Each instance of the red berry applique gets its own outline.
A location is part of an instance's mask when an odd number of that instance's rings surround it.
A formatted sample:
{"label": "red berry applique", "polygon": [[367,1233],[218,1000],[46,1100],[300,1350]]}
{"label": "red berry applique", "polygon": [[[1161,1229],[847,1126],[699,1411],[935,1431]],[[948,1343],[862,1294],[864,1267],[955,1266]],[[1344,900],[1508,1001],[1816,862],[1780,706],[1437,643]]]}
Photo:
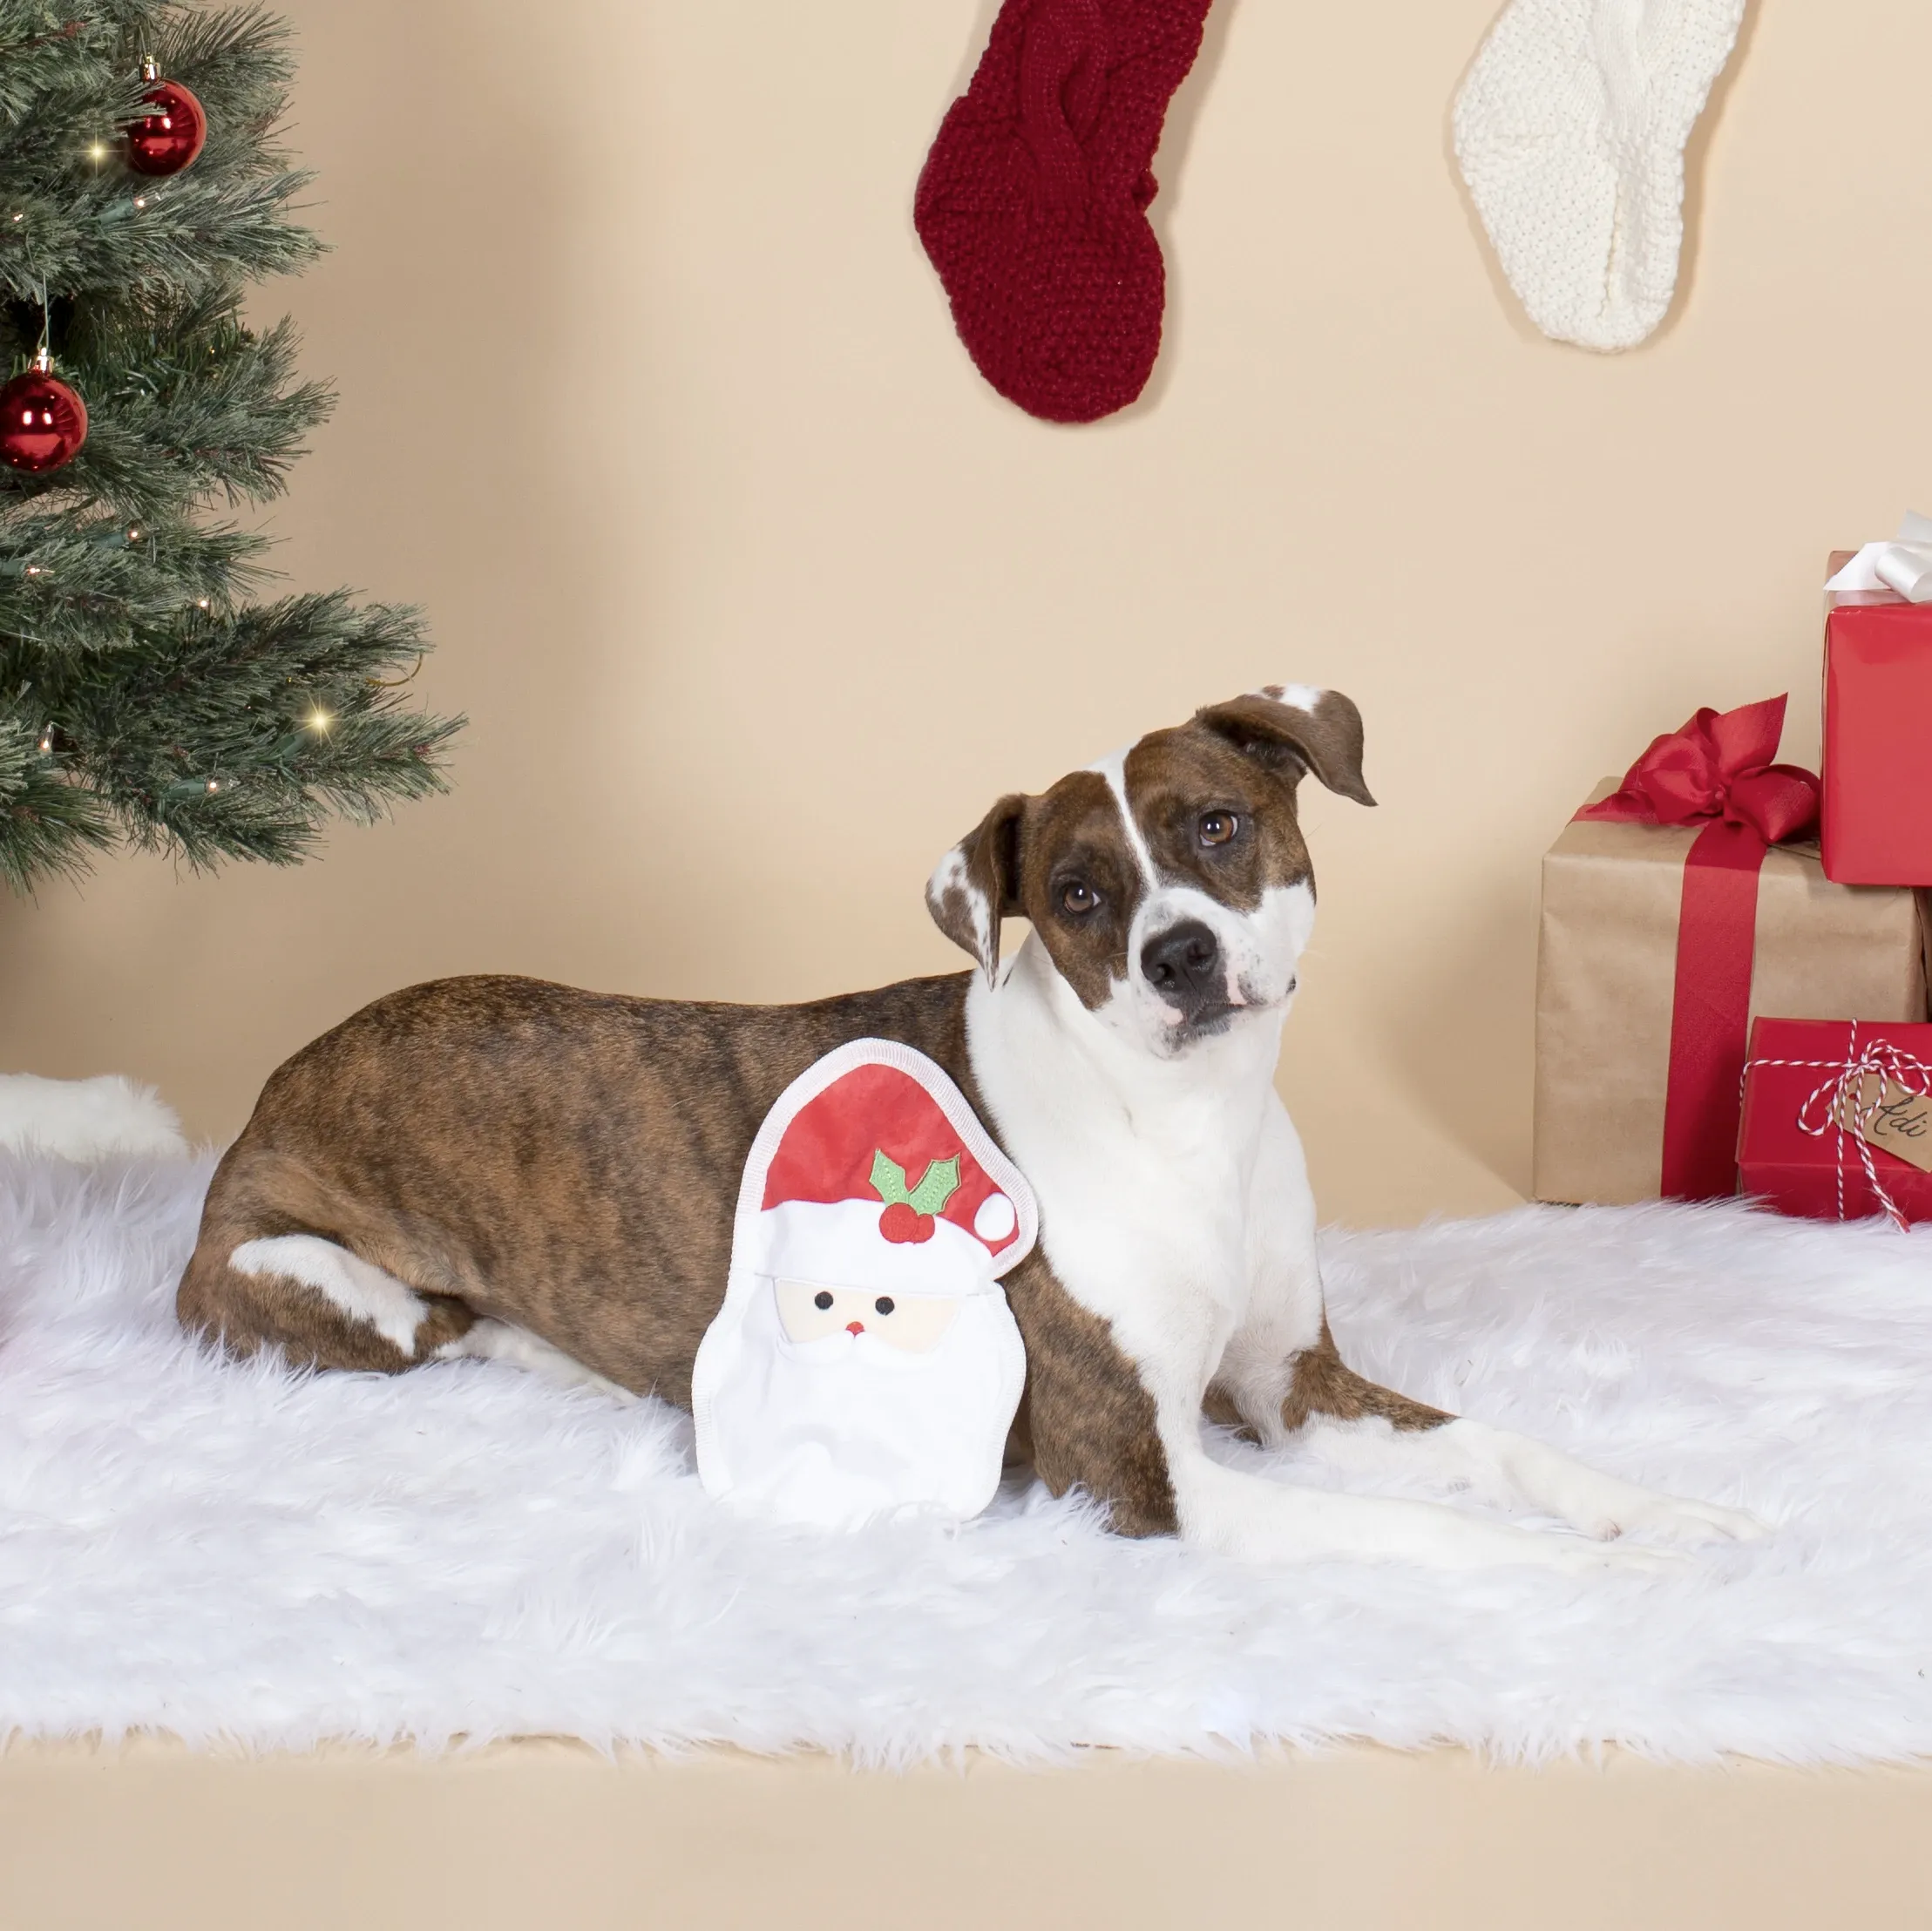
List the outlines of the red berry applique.
{"label": "red berry applique", "polygon": [[885,1239],[894,1243],[918,1243],[925,1242],[932,1237],[936,1223],[932,1216],[919,1213],[907,1202],[895,1202],[886,1206],[880,1216],[879,1230]]}
{"label": "red berry applique", "polygon": [[893,1243],[921,1243],[933,1237],[936,1216],[959,1187],[960,1161],[959,1155],[929,1162],[917,1187],[908,1187],[905,1169],[881,1150],[876,1150],[870,1182],[885,1204],[878,1223],[882,1237]]}

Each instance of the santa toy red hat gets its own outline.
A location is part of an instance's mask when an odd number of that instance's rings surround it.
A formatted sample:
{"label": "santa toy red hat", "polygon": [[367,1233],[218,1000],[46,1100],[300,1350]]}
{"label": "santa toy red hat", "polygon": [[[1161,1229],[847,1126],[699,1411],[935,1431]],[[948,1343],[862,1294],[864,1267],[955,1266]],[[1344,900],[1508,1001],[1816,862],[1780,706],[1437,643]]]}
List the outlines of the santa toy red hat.
{"label": "santa toy red hat", "polygon": [[956,1086],[925,1056],[891,1041],[862,1040],[825,1057],[790,1088],[769,1114],[749,1157],[736,1229],[734,1263],[769,1276],[899,1294],[957,1297],[986,1292],[1032,1248],[1038,1231],[1034,1203],[1024,1180],[991,1141]]}

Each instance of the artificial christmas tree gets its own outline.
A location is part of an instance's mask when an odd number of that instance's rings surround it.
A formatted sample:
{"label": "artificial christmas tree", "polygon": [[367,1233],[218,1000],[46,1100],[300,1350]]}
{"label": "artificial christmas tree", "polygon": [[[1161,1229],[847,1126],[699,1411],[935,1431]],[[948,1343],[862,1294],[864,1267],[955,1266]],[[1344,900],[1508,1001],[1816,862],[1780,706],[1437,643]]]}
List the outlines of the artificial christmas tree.
{"label": "artificial christmas tree", "polygon": [[227,856],[288,863],[304,856],[331,810],[366,819],[396,799],[440,789],[439,755],[457,724],[412,710],[397,693],[424,647],[414,612],[327,593],[254,602],[267,539],[220,514],[278,496],[303,439],[333,405],[326,385],[295,379],[289,325],[254,328],[241,314],[247,283],[306,265],[321,245],[286,212],[309,177],[290,167],[276,140],[292,69],[282,25],[251,6],[221,10],[139,0],[0,0],[0,379],[30,377],[16,416],[0,423],[0,875],[22,890],[125,839],[205,866]]}

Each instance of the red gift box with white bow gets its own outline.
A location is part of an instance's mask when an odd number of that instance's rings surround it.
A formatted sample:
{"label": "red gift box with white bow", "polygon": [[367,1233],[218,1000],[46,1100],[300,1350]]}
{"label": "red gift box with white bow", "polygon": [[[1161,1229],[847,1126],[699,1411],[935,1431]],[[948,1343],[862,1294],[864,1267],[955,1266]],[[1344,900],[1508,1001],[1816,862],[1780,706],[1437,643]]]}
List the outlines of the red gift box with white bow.
{"label": "red gift box with white bow", "polygon": [[1824,654],[1821,858],[1826,877],[1842,884],[1932,885],[1932,520],[1909,518],[1897,540],[1832,556]]}
{"label": "red gift box with white bow", "polygon": [[[1795,1216],[1844,1221],[1883,1215],[1899,1225],[1932,1220],[1932,1174],[1914,1162],[1919,1148],[1932,1161],[1932,1025],[1759,1018],[1753,1023],[1746,1068],[1738,1160],[1741,1190]],[[1915,1149],[1915,1159],[1888,1151],[1886,1142]]]}

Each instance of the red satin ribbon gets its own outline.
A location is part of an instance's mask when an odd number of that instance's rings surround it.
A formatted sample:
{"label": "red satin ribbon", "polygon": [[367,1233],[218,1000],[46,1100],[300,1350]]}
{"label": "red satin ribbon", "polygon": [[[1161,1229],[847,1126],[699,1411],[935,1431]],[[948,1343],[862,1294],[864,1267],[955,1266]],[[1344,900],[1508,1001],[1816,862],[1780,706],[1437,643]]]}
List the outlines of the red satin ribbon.
{"label": "red satin ribbon", "polygon": [[1617,792],[1576,814],[1580,819],[1704,827],[1688,853],[1683,879],[1662,1154],[1662,1192],[1667,1196],[1697,1200],[1733,1194],[1737,1184],[1736,1151],[1747,1037],[1759,877],[1768,845],[1802,836],[1818,821],[1819,781],[1803,768],[1773,763],[1788,698],[1782,695],[1722,714],[1703,708],[1678,731],[1656,739],[1627,773]]}

